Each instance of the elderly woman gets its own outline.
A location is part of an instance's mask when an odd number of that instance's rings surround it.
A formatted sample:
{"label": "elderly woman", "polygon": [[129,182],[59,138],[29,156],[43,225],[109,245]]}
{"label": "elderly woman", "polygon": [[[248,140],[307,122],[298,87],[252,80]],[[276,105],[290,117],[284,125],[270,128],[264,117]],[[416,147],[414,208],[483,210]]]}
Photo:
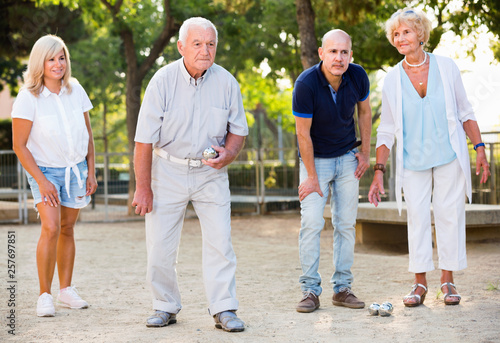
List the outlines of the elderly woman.
{"label": "elderly woman", "polygon": [[24,75],[24,85],[17,97],[12,110],[13,146],[15,152],[26,171],[33,196],[35,207],[41,219],[41,232],[37,247],[36,256],[40,288],[40,294],[37,304],[37,315],[41,317],[51,317],[56,314],[51,293],[51,288],[56,262],[60,286],[57,302],[60,306],[72,308],[88,308],[87,302],[81,299],[71,284],[75,255],[74,227],[80,210],[90,202],[90,195],[94,193],[97,187],[94,163],[94,144],[88,111],[93,107],[84,89],[71,77],[70,55],[65,44],[58,36],[46,35],[36,42],[30,54],[27,70]]}
{"label": "elderly woman", "polygon": [[465,215],[465,193],[471,201],[471,178],[466,133],[474,146],[476,153],[476,176],[483,168],[480,183],[486,182],[490,173],[479,129],[464,89],[459,70],[451,59],[429,53],[423,49],[429,38],[431,23],[424,13],[409,8],[395,12],[386,24],[386,35],[390,42],[404,57],[386,76],[383,88],[382,111],[377,137],[375,174],[369,193],[369,201],[377,206],[380,199],[380,193],[384,194],[383,175],[395,135],[397,140],[396,161],[396,192],[398,208],[401,214],[401,188],[403,188],[407,208],[408,224],[409,271],[415,274],[415,281],[410,293],[402,299],[405,306],[413,307],[423,303],[427,292],[426,272],[434,270],[434,264],[432,259],[431,198],[434,212],[439,264],[441,271],[441,289],[444,295],[444,303],[448,305],[458,305],[461,299],[453,282],[453,272],[466,268]]}

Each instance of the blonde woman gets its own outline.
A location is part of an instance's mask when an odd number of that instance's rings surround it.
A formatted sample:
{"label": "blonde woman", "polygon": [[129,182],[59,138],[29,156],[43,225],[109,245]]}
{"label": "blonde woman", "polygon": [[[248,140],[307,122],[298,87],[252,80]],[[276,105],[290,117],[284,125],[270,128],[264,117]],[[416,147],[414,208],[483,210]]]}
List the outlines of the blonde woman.
{"label": "blonde woman", "polygon": [[480,183],[486,182],[490,173],[479,129],[461,79],[460,72],[453,60],[426,52],[423,48],[429,39],[431,23],[424,13],[410,8],[396,11],[386,24],[386,34],[390,42],[405,58],[387,74],[384,82],[381,118],[377,136],[375,173],[369,193],[369,201],[377,206],[380,199],[380,193],[384,194],[383,179],[386,164],[395,136],[398,140],[396,155],[396,187],[398,208],[401,212],[401,188],[403,188],[407,209],[408,223],[409,271],[415,274],[415,281],[410,293],[402,299],[406,307],[418,306],[424,302],[427,291],[426,272],[433,270],[431,220],[431,197],[434,213],[439,262],[441,273],[441,287],[446,305],[458,305],[461,299],[454,284],[453,272],[466,268],[465,215],[465,194],[471,201],[471,175],[466,135],[470,138],[476,152],[476,176],[483,168]]}
{"label": "blonde woman", "polygon": [[56,315],[51,292],[51,287],[56,263],[58,268],[60,291],[57,298],[57,303],[62,306],[72,308],[87,308],[88,304],[80,297],[71,285],[75,255],[74,227],[80,210],[90,202],[90,196],[96,189],[94,146],[89,114],[92,105],[85,91],[71,76],[71,67],[68,49],[61,38],[48,34],[36,42],[30,54],[27,70],[24,75],[24,84],[15,101],[12,113],[13,137],[13,147],[15,152],[26,171],[33,196],[35,207],[41,219],[41,232],[37,247],[36,256],[40,288],[40,294],[37,304],[37,316],[50,317]]}

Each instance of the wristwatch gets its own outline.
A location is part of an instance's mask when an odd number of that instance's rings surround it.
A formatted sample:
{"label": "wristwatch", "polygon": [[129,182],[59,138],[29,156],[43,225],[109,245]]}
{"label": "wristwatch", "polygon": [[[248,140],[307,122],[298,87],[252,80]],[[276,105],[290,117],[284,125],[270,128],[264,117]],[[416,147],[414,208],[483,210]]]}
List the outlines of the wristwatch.
{"label": "wristwatch", "polygon": [[376,164],[375,164],[373,168],[375,170],[373,171],[379,170],[383,172],[384,173],[386,172],[386,168],[384,164],[378,163]]}

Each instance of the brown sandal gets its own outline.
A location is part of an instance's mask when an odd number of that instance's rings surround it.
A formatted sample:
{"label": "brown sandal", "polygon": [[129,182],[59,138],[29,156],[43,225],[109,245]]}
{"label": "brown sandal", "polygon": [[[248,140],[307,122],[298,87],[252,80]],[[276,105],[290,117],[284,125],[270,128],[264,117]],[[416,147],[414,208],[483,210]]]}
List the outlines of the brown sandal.
{"label": "brown sandal", "polygon": [[[444,303],[447,305],[457,305],[460,303],[461,297],[458,293],[453,295],[451,287],[452,287],[456,290],[456,286],[452,283],[450,282],[446,282],[441,285],[441,289],[444,294]],[[443,287],[446,287],[447,292],[443,291]]]}
{"label": "brown sandal", "polygon": [[[424,303],[425,297],[427,293],[427,287],[422,284],[418,283],[412,286],[412,289],[410,293],[404,297],[403,302],[406,307],[415,307],[420,305]],[[424,289],[424,293],[422,295],[416,294],[415,293],[415,292],[418,287],[420,287]],[[415,299],[418,302],[414,302],[410,301]]]}

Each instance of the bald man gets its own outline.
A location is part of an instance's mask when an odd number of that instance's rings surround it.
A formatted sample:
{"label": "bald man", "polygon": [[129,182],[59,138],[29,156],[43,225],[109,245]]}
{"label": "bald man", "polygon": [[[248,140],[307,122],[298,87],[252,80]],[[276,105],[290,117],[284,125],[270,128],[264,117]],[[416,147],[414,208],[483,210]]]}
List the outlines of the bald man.
{"label": "bald man", "polygon": [[[369,80],[364,68],[351,62],[353,54],[350,35],[341,30],[331,30],[322,37],[322,45],[318,50],[321,62],[303,72],[296,81],[293,93],[293,112],[296,122],[300,160],[300,172],[299,199],[301,203],[301,227],[299,237],[299,252],[302,270],[299,280],[303,296],[296,308],[297,312],[313,312],[320,307],[319,297],[322,292],[321,277],[318,271],[320,256],[320,235],[324,226],[323,211],[330,191],[331,193],[332,224],[334,229],[334,264],[335,270],[330,281],[333,286],[333,305],[359,309],[366,305],[350,291],[353,280],[351,269],[354,258],[355,230],[359,191],[359,181],[369,166],[371,127],[371,108],[369,102]],[[356,135],[354,115],[356,106],[361,143],[357,140]]]}

